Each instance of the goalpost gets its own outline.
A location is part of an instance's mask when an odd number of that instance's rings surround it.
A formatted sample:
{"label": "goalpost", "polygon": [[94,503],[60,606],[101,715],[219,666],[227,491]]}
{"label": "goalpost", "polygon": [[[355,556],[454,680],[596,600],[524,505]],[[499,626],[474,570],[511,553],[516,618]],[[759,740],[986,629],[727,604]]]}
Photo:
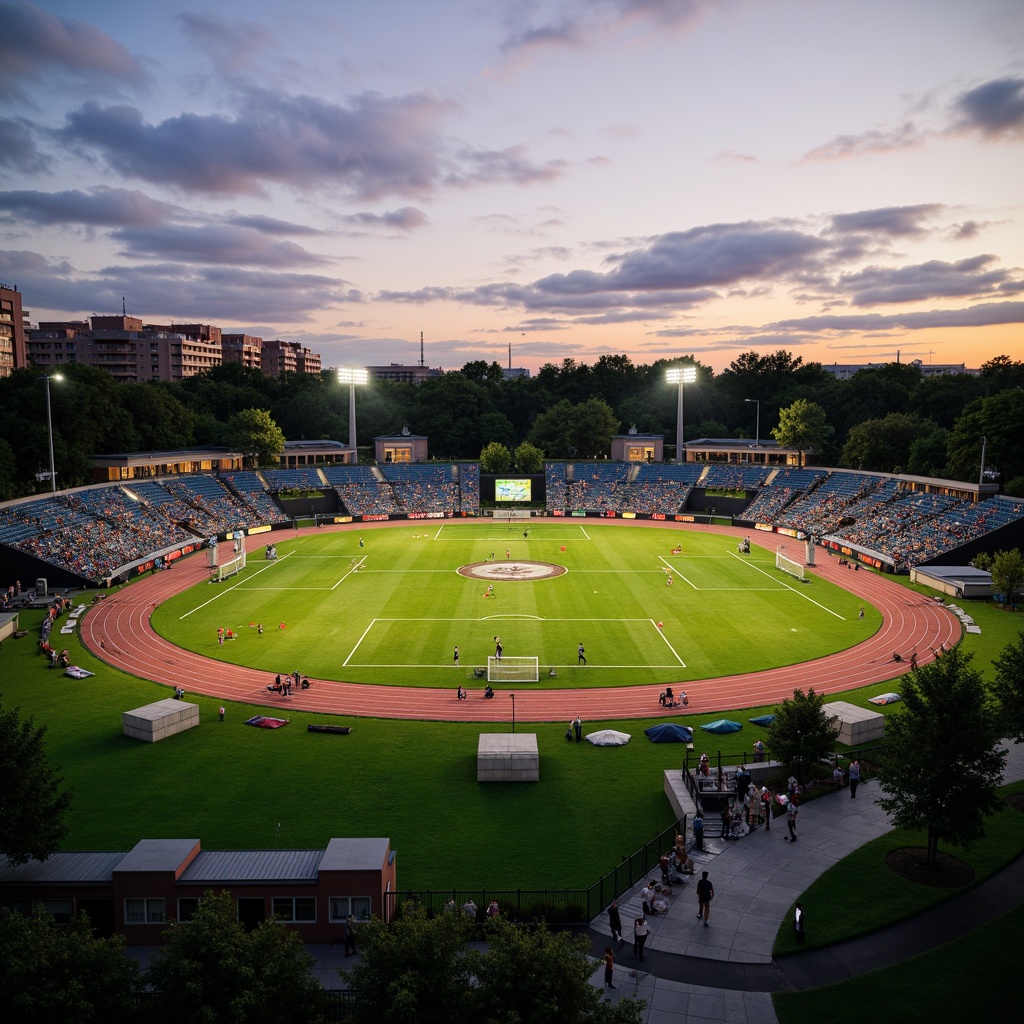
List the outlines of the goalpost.
{"label": "goalpost", "polygon": [[782,554],[782,549],[781,547],[776,550],[776,568],[793,576],[803,581],[806,581],[804,566]]}
{"label": "goalpost", "polygon": [[239,530],[230,535],[234,542],[234,557],[223,564],[217,566],[214,578],[216,582],[220,582],[236,574],[246,567],[246,551],[243,532]]}
{"label": "goalpost", "polygon": [[488,656],[487,675],[488,682],[506,683],[511,682],[537,682],[539,678],[539,658],[527,656],[510,656],[499,658]]}

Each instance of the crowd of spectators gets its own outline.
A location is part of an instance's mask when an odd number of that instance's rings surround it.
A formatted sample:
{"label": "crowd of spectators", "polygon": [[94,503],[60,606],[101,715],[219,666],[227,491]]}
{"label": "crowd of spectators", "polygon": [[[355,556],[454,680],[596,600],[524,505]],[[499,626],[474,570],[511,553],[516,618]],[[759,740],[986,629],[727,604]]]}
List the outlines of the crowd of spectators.
{"label": "crowd of spectators", "polygon": [[248,508],[257,523],[274,523],[287,521],[289,517],[271,497],[258,473],[254,471],[240,471],[232,473],[224,473],[221,478],[228,487]]}

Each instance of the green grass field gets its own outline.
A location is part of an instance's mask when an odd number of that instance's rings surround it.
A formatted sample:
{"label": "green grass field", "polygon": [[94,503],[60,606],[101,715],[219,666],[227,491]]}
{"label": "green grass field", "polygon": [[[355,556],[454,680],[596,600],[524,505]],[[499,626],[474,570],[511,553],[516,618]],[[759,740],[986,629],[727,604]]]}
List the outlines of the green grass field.
{"label": "green grass field", "polygon": [[[542,686],[603,686],[683,681],[803,662],[860,643],[877,629],[881,618],[870,609],[860,621],[858,599],[819,578],[803,584],[774,568],[774,556],[755,547],[749,556],[738,555],[733,537],[563,522],[531,526],[525,539],[522,525],[442,523],[368,531],[333,532],[280,540],[276,562],[254,555],[242,573],[222,583],[200,585],[166,602],[154,613],[154,625],[167,639],[208,656],[274,673],[298,670],[316,678],[422,686],[452,685],[452,648],[460,646],[462,670],[485,665],[500,634],[506,656],[538,656]],[[499,570],[519,560],[561,564],[568,572],[552,579],[496,582],[492,597],[485,597],[487,582],[457,574],[458,567],[488,561]],[[239,638],[219,646],[217,629],[232,629]],[[577,644],[585,644],[588,665],[577,667]],[[670,554],[683,535],[683,554]]]}

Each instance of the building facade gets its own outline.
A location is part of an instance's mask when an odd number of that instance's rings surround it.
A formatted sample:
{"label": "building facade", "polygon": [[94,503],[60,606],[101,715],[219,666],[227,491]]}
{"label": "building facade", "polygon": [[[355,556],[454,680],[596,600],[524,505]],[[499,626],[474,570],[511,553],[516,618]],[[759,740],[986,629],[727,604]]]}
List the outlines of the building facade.
{"label": "building facade", "polygon": [[14,369],[25,368],[28,364],[25,324],[26,312],[23,308],[21,294],[16,287],[0,284],[0,377],[9,377]]}

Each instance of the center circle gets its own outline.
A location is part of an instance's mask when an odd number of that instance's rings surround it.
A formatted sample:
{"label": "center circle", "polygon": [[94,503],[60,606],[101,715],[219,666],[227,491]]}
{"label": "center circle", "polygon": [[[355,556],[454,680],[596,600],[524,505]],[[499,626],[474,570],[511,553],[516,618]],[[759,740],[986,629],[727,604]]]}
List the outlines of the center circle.
{"label": "center circle", "polygon": [[466,564],[456,569],[459,575],[491,582],[532,581],[552,578],[565,574],[568,570],[563,566],[547,562],[515,560],[500,561],[486,561]]}

